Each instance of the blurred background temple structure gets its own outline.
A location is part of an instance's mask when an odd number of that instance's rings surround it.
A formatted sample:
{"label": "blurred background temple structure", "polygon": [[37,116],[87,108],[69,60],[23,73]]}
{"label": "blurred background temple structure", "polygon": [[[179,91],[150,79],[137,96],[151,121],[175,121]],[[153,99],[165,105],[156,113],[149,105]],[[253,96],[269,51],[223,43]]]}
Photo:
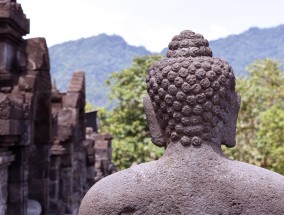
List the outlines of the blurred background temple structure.
{"label": "blurred background temple structure", "polygon": [[54,215],[76,214],[81,200],[88,189],[97,181],[115,171],[115,168],[111,161],[111,144],[112,136],[108,134],[97,134],[96,112],[85,114],[85,81],[84,72],[75,72],[69,85],[67,92],[62,93],[57,90],[55,82],[51,83],[49,58],[48,49],[44,38],[23,39],[22,37],[29,33],[29,20],[23,12],[20,4],[13,0],[0,0],[0,129],[0,215],[31,215],[35,214]]}

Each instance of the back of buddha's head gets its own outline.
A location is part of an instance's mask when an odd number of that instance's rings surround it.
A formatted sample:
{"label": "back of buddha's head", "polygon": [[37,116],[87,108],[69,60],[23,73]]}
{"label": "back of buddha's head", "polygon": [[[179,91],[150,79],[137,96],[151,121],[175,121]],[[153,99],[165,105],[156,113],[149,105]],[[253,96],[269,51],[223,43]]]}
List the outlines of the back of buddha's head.
{"label": "back of buddha's head", "polygon": [[147,84],[147,90],[160,127],[165,135],[165,141],[163,145],[167,145],[171,142],[179,142],[185,146],[199,146],[205,141],[210,142],[217,136],[221,129],[228,123],[232,93],[235,93],[235,78],[231,66],[225,61],[221,59],[212,57],[212,52],[208,45],[208,41],[201,35],[187,30],[174,37],[169,44],[169,49],[166,57],[160,60],[150,67],[148,73],[146,80]]}

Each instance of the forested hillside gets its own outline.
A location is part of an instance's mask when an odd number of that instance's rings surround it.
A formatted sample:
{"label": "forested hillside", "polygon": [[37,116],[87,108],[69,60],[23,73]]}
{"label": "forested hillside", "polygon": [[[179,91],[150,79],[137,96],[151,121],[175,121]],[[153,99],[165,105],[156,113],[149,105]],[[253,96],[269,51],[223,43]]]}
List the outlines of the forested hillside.
{"label": "forested hillside", "polygon": [[[49,49],[51,62],[51,71],[53,78],[56,78],[57,84],[61,90],[66,89],[72,73],[77,70],[82,70],[86,72],[87,100],[97,106],[106,106],[108,100],[107,93],[109,92],[108,88],[104,86],[106,79],[115,71],[120,71],[130,66],[133,58],[137,56],[143,56],[152,53],[143,47],[132,46],[126,43],[122,37],[115,35],[110,36],[105,34],[100,35],[67,42],[53,46]],[[249,64],[258,59],[270,58],[284,63],[284,24],[277,27],[264,29],[252,28],[238,35],[231,35],[227,37],[209,42],[215,57],[220,57],[226,59],[233,67],[236,75],[245,74],[245,69]],[[160,53],[165,55],[166,48]]]}
{"label": "forested hillside", "polygon": [[53,46],[49,50],[51,65],[51,69],[52,77],[56,79],[57,86],[61,90],[65,90],[74,71],[81,70],[85,71],[86,75],[87,99],[90,102],[96,105],[101,106],[105,105],[108,99],[107,96],[108,88],[104,86],[106,80],[111,73],[115,71],[119,71],[130,66],[133,58],[137,56],[143,56],[151,53],[143,47],[139,47],[128,45],[122,37],[115,35],[110,36],[105,34],[100,34],[100,35],[73,41],[67,42]]}
{"label": "forested hillside", "polygon": [[212,41],[209,42],[215,56],[225,58],[233,66],[235,73],[240,74],[244,74],[245,69],[248,65],[256,60],[266,58],[270,58],[284,63],[284,25],[280,25],[280,26],[272,28],[261,29],[257,28],[251,28],[241,34],[237,35],[232,35],[225,38]]}

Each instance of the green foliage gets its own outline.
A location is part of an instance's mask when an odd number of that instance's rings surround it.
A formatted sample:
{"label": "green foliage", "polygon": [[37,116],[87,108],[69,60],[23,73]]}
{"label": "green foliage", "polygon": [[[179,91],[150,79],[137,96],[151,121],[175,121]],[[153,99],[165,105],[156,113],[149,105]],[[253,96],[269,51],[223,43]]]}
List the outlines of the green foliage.
{"label": "green foliage", "polygon": [[256,134],[257,138],[257,142],[260,152],[263,156],[262,160],[263,166],[273,170],[280,173],[284,174],[284,131],[284,112],[283,101],[282,104],[276,104],[267,110],[260,114],[260,124]]}
{"label": "green foliage", "polygon": [[243,77],[237,81],[237,90],[242,97],[242,103],[239,115],[237,129],[237,147],[230,150],[225,150],[225,152],[229,157],[254,164],[284,174],[284,101],[284,71],[280,70],[280,66],[277,62],[267,59],[263,60],[257,61],[248,67],[249,76],[245,78]]}
{"label": "green foliage", "polygon": [[157,55],[152,56],[138,57],[134,59],[131,67],[118,72],[113,73],[107,83],[111,90],[110,96],[116,107],[111,112],[104,109],[99,110],[100,126],[102,131],[111,133],[114,135],[113,144],[113,160],[119,169],[123,169],[128,167],[133,163],[141,163],[156,159],[162,154],[163,150],[152,144],[149,135],[148,127],[144,113],[143,106],[143,98],[146,94],[146,85],[145,80],[147,69],[161,57]]}
{"label": "green foliage", "polygon": [[85,105],[85,112],[90,112],[95,110],[95,108],[91,103],[87,102]]}

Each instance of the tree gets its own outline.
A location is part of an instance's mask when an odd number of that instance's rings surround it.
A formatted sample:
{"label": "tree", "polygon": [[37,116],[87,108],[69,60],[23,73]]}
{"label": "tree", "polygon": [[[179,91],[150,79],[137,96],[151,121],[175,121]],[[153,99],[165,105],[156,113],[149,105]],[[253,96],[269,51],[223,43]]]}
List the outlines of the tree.
{"label": "tree", "polygon": [[237,80],[237,91],[242,95],[242,102],[238,120],[237,131],[237,145],[234,149],[228,150],[226,148],[225,153],[231,158],[250,163],[284,174],[284,101],[284,71],[280,70],[281,66],[277,62],[267,59],[254,62],[248,67],[249,77],[242,77]]}
{"label": "tree", "polygon": [[91,103],[87,102],[86,101],[85,108],[85,112],[90,112],[96,110],[96,109]]}
{"label": "tree", "polygon": [[135,163],[140,163],[145,162],[159,158],[162,154],[163,150],[152,144],[149,134],[148,127],[144,113],[143,106],[143,97],[147,94],[145,78],[148,68],[155,62],[161,58],[161,56],[155,55],[148,55],[150,56],[138,57],[134,59],[131,67],[123,70],[120,72],[114,72],[110,77],[107,84],[111,89],[110,96],[114,108],[110,111],[103,109],[99,109],[100,127],[102,131],[110,133],[114,135],[113,144],[113,159],[115,164],[120,170],[128,167]]}

